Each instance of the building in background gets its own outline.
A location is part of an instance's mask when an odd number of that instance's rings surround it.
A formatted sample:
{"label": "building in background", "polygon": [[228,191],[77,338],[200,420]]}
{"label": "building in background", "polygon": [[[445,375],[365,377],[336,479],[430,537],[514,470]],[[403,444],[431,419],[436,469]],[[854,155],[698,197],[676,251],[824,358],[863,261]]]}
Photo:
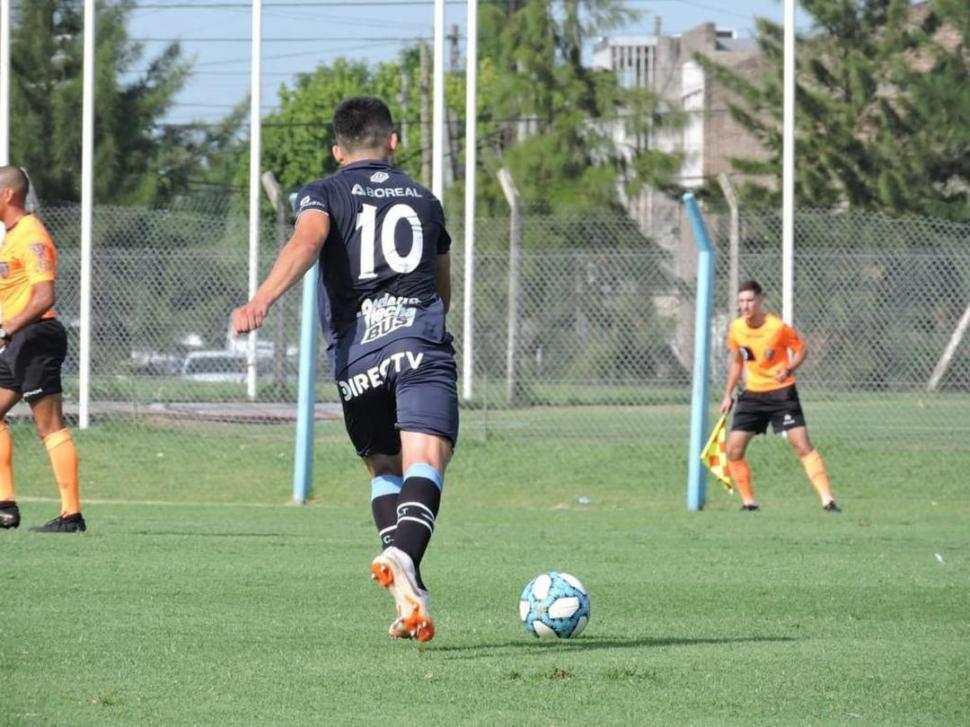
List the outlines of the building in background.
{"label": "building in background", "polygon": [[[734,30],[716,28],[713,23],[705,23],[679,35],[664,35],[658,17],[652,35],[604,37],[593,49],[593,68],[613,70],[623,87],[648,89],[661,98],[670,110],[687,112],[686,122],[681,127],[658,129],[643,138],[633,138],[621,122],[615,122],[612,132],[617,143],[632,155],[647,149],[679,153],[682,157],[681,167],[674,181],[682,188],[696,188],[722,173],[732,174],[731,157],[756,158],[767,156],[758,141],[730,116],[727,90],[715,81],[693,57],[699,52],[753,80],[765,72],[768,66],[754,39],[740,39]],[[637,197],[626,200],[627,208],[643,232],[671,254],[671,273],[681,280],[692,281],[696,272],[696,248],[679,199],[657,190],[645,189]],[[660,314],[679,321],[671,345],[680,362],[689,368],[692,354],[691,323],[692,310],[684,306],[682,297],[673,294],[655,301]]]}

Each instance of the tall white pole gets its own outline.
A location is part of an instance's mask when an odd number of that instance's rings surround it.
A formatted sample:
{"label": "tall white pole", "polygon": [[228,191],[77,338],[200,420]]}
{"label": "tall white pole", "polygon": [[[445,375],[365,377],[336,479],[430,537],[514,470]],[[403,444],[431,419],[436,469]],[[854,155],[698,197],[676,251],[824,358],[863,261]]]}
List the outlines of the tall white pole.
{"label": "tall white pole", "polygon": [[0,165],[9,165],[10,94],[10,38],[11,0],[0,0]]}
{"label": "tall white pole", "polygon": [[95,69],[95,0],[85,0],[83,15],[82,125],[81,195],[79,338],[79,426],[83,430],[89,427],[90,373],[91,286],[93,210],[94,87]]}
{"label": "tall white pole", "polygon": [[783,319],[790,324],[793,322],[794,261],[795,124],[795,0],[785,0],[784,11],[784,58],[783,81],[784,86],[783,119],[783,165],[782,184],[783,188],[782,233],[782,277]]}
{"label": "tall white pole", "polygon": [[433,63],[433,101],[432,124],[432,192],[441,201],[443,193],[443,171],[445,103],[444,64],[445,22],[445,0],[435,0],[434,16]]}
{"label": "tall white pole", "polygon": [[464,257],[463,344],[463,398],[467,400],[473,397],[474,363],[474,301],[476,185],[477,123],[477,0],[467,0],[466,52],[465,149]]}
{"label": "tall white pole", "polygon": [[[258,285],[258,264],[260,217],[261,134],[261,0],[253,0],[251,24],[251,92],[250,137],[249,212],[249,299],[255,295]],[[250,401],[255,400],[257,392],[257,332],[253,331],[249,334],[247,356],[247,394]]]}

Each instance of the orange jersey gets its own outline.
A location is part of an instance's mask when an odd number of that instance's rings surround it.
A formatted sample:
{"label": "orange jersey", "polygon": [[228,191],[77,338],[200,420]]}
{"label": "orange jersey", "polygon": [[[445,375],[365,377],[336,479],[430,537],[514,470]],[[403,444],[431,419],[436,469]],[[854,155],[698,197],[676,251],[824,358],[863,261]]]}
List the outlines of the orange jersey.
{"label": "orange jersey", "polygon": [[776,316],[768,314],[763,324],[756,328],[749,326],[742,317],[736,320],[730,326],[727,341],[728,348],[743,358],[745,374],[745,388],[750,391],[770,391],[793,385],[796,381],[792,374],[779,383],[774,376],[789,365],[789,351],[798,352],[804,348],[804,342],[793,328]]}
{"label": "orange jersey", "polygon": [[[56,276],[56,252],[52,238],[43,224],[32,213],[23,217],[7,232],[0,249],[0,314],[3,320],[8,320],[22,311],[31,299],[33,286],[39,282],[54,281]],[[40,318],[54,318],[55,312],[50,308]]]}

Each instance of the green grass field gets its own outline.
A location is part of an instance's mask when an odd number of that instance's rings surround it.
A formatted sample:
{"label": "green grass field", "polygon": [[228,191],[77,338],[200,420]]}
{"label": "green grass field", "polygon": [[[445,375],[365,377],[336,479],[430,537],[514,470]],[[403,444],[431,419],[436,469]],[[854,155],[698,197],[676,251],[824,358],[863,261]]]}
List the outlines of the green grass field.
{"label": "green grass field", "polygon": [[[287,428],[210,425],[195,434],[205,446],[186,446],[186,432],[146,432],[105,425],[79,434],[89,532],[82,536],[38,536],[25,530],[0,531],[3,643],[0,653],[0,725],[457,724],[505,725],[724,724],[960,724],[970,715],[970,528],[970,454],[955,447],[926,449],[819,438],[845,513],[822,514],[794,456],[780,439],[756,441],[749,455],[764,511],[739,514],[736,500],[712,487],[705,513],[684,511],[686,454],[682,441],[532,440],[522,447],[501,436],[463,441],[447,479],[442,515],[424,569],[433,597],[439,637],[425,647],[386,638],[393,603],[366,576],[377,543],[369,515],[367,479],[337,425],[320,428],[315,505],[288,506],[292,441]],[[518,621],[517,596],[528,579],[546,569],[565,569],[582,578],[591,593],[592,621],[575,641],[549,644],[528,638]],[[24,426],[15,427],[17,474],[26,527],[54,515],[53,487],[42,448]],[[125,468],[126,453],[154,451],[156,456]]]}

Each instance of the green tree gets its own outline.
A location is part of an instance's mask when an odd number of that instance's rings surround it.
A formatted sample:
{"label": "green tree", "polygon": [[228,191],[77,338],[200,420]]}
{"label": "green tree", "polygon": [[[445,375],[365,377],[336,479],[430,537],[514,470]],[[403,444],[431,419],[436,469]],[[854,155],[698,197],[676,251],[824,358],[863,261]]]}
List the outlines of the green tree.
{"label": "green tree", "polygon": [[[177,43],[167,46],[156,58],[146,59],[142,46],[129,40],[124,22],[133,6],[132,0],[120,2],[98,10],[95,85],[95,196],[99,203],[136,204],[161,204],[184,191],[185,180],[200,166],[199,158],[185,153],[178,134],[159,133],[157,120],[166,113],[190,72]],[[82,65],[83,24],[78,4],[64,0],[22,0],[12,24],[11,160],[28,168],[44,200],[75,201],[79,196],[81,149]],[[129,81],[120,81],[146,62],[148,68]]]}
{"label": "green tree", "polygon": [[[398,127],[403,119],[400,99],[402,64],[413,66],[405,72],[414,73],[416,66],[416,53],[406,54],[402,63],[381,63],[373,65],[340,59],[331,64],[321,64],[314,72],[300,75],[293,86],[282,85],[278,93],[279,110],[264,118],[264,148],[262,162],[264,169],[272,169],[284,188],[294,189],[309,181],[332,173],[337,167],[330,151],[334,141],[331,119],[336,106],[347,97],[362,94],[379,96],[387,102]],[[413,143],[400,149],[397,163],[416,177],[420,167],[420,155],[413,152],[421,146],[415,133]],[[249,166],[247,158],[240,166],[236,176],[237,184],[246,184]],[[409,116],[417,116],[414,112],[404,112]]]}
{"label": "green tree", "polygon": [[[679,166],[678,156],[647,149],[648,132],[665,123],[679,123],[679,116],[667,112],[657,97],[645,90],[621,88],[611,71],[589,69],[581,60],[584,45],[635,15],[617,0],[572,0],[552,5],[541,0],[484,4],[480,11],[478,95],[478,137],[481,150],[478,187],[482,213],[506,213],[507,206],[494,174],[503,165],[510,169],[529,210],[543,212],[566,209],[623,208],[618,180],[629,194],[636,193],[646,183],[666,188]],[[292,188],[336,169],[330,151],[333,139],[329,121],[336,105],[345,97],[366,92],[386,99],[399,126],[407,120],[410,132],[395,161],[413,176],[420,177],[421,141],[418,129],[420,74],[418,47],[406,49],[399,62],[370,65],[341,60],[300,77],[292,87],[284,86],[279,91],[280,109],[265,119],[263,167],[274,171],[285,187]],[[464,117],[464,74],[450,72],[446,79],[447,99],[453,118]],[[460,210],[463,200],[463,170],[459,165],[456,183],[447,190],[447,209]],[[618,126],[643,143],[624,148],[616,142]],[[248,162],[242,162],[236,184],[245,184]]]}
{"label": "green tree", "polygon": [[[481,55],[491,67],[480,83],[479,119],[486,152],[484,162],[490,173],[500,166],[508,167],[519,187],[525,204],[534,211],[623,208],[616,182],[622,179],[627,193],[636,193],[645,184],[666,188],[679,164],[677,156],[648,149],[644,142],[624,148],[617,144],[615,131],[621,127],[626,138],[645,140],[649,131],[663,124],[680,124],[680,117],[664,107],[659,98],[645,89],[621,88],[613,71],[592,69],[583,64],[582,49],[592,40],[633,19],[637,15],[619,0],[569,0],[554,4],[538,0],[485,4],[481,11]],[[482,193],[485,209],[504,210],[506,205],[492,173],[482,177]]]}
{"label": "green tree", "polygon": [[[800,6],[815,19],[815,33],[799,41],[796,101],[796,196],[801,205],[816,207],[846,206],[895,214],[914,213],[957,219],[970,218],[970,124],[970,58],[964,45],[970,25],[970,8],[960,0],[937,0],[919,9],[906,0],[804,0]],[[735,169],[746,174],[779,177],[781,168],[783,29],[763,19],[758,22],[758,42],[771,68],[760,80],[751,81],[699,54],[698,60],[736,95],[730,107],[733,117],[760,140],[769,154],[767,160],[734,159]],[[746,200],[778,204],[780,184],[766,185],[748,181],[741,191]]]}

